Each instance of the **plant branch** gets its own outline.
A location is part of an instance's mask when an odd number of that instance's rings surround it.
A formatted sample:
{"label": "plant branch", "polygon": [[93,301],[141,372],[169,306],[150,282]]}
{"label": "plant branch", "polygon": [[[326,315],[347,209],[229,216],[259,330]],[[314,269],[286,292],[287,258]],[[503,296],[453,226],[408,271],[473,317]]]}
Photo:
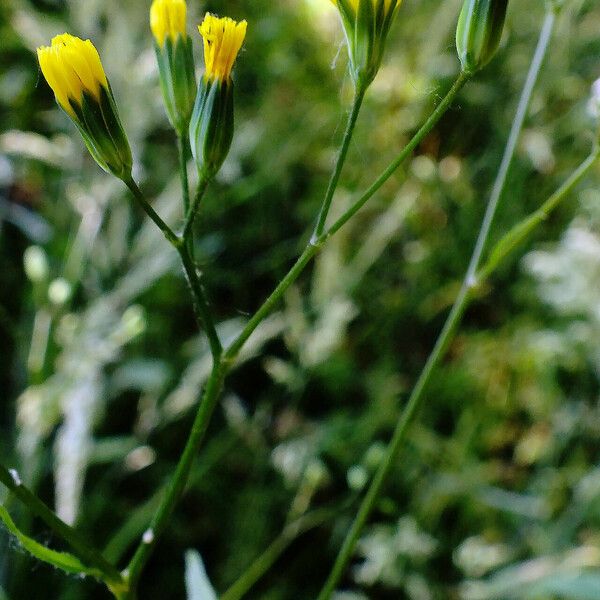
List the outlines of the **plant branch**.
{"label": "plant branch", "polygon": [[244,597],[260,578],[262,578],[294,540],[304,533],[323,524],[334,515],[330,510],[323,509],[314,511],[305,515],[286,525],[282,531],[265,550],[231,586],[220,596],[220,600],[239,600]]}
{"label": "plant branch", "polygon": [[199,277],[191,256],[188,243],[185,243],[177,247],[192,295],[194,310],[199,324],[203,325],[206,332],[214,362],[217,362],[222,352],[222,346],[218,336],[206,297]]}
{"label": "plant branch", "polygon": [[190,201],[189,182],[187,173],[188,149],[187,135],[177,135],[178,157],[183,203],[184,215],[188,213],[190,206]]}
{"label": "plant branch", "polygon": [[134,591],[142,571],[154,548],[158,539],[164,531],[176,504],[184,492],[195,457],[206,432],[207,427],[218,400],[222,388],[225,371],[222,365],[218,363],[214,365],[208,381],[188,439],[173,476],[158,507],[147,531],[140,542],[129,564],[126,572],[130,590]]}
{"label": "plant branch", "polygon": [[146,213],[162,232],[171,245],[178,249],[182,242],[181,239],[163,220],[156,212],[147,200],[131,176],[122,180],[132,193],[135,199],[139,205]]}
{"label": "plant branch", "polygon": [[344,165],[357,120],[367,88],[363,85],[357,84],[354,95],[352,107],[349,114],[345,132],[338,154],[335,166],[330,178],[328,185],[319,213],[313,234],[313,240],[318,239],[322,234],[324,230],[334,194],[338,184],[342,169]]}
{"label": "plant branch", "polygon": [[[230,345],[223,354],[214,354],[213,370],[208,382],[183,453],[177,465],[175,473],[155,514],[147,533],[140,542],[126,570],[130,589],[130,598],[134,597],[137,582],[158,538],[162,533],[175,506],[184,491],[194,457],[198,450],[215,407],[226,375],[240,350],[261,321],[268,315],[285,292],[300,275],[304,269],[326,240],[345,223],[337,224],[335,231],[330,230],[311,240],[294,265],[263,304],[248,322],[240,334]],[[452,100],[468,78],[461,74],[445,98],[410,143],[413,150],[449,108]],[[191,285],[201,292],[194,266],[186,250],[185,238],[176,236],[178,251],[182,257],[187,256],[184,265]],[[379,179],[380,183],[376,189],[372,188],[369,197],[374,194],[411,153],[404,150]],[[337,180],[325,197],[329,194],[333,197]],[[202,320],[202,306],[201,302],[198,307]],[[149,204],[144,200],[141,204],[144,209]],[[343,157],[336,167],[341,170]],[[364,197],[360,197],[363,205],[368,199]],[[193,214],[194,206],[191,206],[188,215]],[[346,135],[342,144],[349,143]]]}
{"label": "plant branch", "polygon": [[59,536],[69,544],[78,558],[87,565],[95,567],[103,573],[107,585],[118,587],[123,586],[123,579],[117,568],[104,558],[100,552],[90,546],[88,542],[73,528],[62,520],[36,495],[20,482],[17,474],[0,465],[0,482],[10,490],[18,500],[28,507],[31,512],[38,517]]}
{"label": "plant branch", "polygon": [[211,179],[205,175],[201,174],[197,189],[192,204],[186,212],[186,216],[182,235],[183,239],[187,241],[191,237],[192,229],[200,204],[208,185]]}
{"label": "plant branch", "polygon": [[295,282],[313,257],[320,249],[325,242],[348,222],[353,215],[371,198],[404,162],[418,145],[430,132],[449,108],[457,94],[469,79],[468,75],[461,73],[457,78],[449,91],[424,124],[410,141],[370,187],[329,229],[320,234],[317,238],[313,237],[291,269],[257,311],[250,319],[239,335],[226,350],[223,358],[233,361],[245,343],[265,317],[269,314],[288,288]]}
{"label": "plant branch", "polygon": [[507,178],[532,95],[549,43],[553,31],[556,16],[554,11],[550,11],[546,16],[525,84],[523,88],[499,170],[496,178],[483,221],[462,286],[444,326],[398,421],[384,458],[371,483],[340,549],[332,570],[319,595],[317,600],[329,600],[352,556],[355,546],[381,492],[388,475],[397,458],[408,429],[423,401],[425,391],[439,363],[452,340],[467,306],[476,282],[475,278],[499,202],[506,185]]}
{"label": "plant branch", "polygon": [[446,95],[440,102],[423,125],[398,155],[367,190],[354,203],[329,229],[326,234],[327,238],[333,235],[346,224],[384,184],[405,161],[432,130],[441,118],[448,110],[459,92],[472,75],[461,72]]}

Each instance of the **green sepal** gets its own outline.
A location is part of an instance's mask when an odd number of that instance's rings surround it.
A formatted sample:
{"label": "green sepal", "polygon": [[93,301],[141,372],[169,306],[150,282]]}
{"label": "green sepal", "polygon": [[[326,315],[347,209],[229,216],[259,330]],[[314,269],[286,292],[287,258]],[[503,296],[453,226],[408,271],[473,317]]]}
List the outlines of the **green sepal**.
{"label": "green sepal", "polygon": [[390,27],[398,8],[398,2],[394,2],[386,12],[385,0],[359,0],[356,13],[348,0],[337,0],[337,4],[348,45],[350,64],[350,73],[356,85],[365,88],[373,81],[380,67]]}
{"label": "green sepal", "polygon": [[502,37],[506,16],[508,0],[465,0],[459,18],[456,33],[456,43],[458,55],[464,72],[470,74],[474,73],[487,65],[492,59],[496,53]]}
{"label": "green sepal", "polygon": [[173,127],[180,136],[184,135],[188,127],[190,118],[194,105],[197,89],[196,84],[192,42],[191,38],[178,35],[175,43],[167,36],[163,47],[155,43],[155,50],[159,71],[159,79],[168,119]]}
{"label": "green sepal", "polygon": [[76,116],[74,120],[92,157],[104,170],[122,179],[131,174],[132,164],[132,157],[130,147],[119,117],[111,88],[100,87],[100,99],[96,98],[87,92],[82,93],[81,104],[71,101],[71,106]]}
{"label": "green sepal", "polygon": [[224,81],[217,79],[209,80],[203,77],[199,86],[196,100],[189,127],[190,143],[194,159],[200,172],[206,176],[211,177],[215,175],[223,163],[229,151],[233,137],[234,127],[234,108],[233,103],[234,87],[233,82],[230,78]]}

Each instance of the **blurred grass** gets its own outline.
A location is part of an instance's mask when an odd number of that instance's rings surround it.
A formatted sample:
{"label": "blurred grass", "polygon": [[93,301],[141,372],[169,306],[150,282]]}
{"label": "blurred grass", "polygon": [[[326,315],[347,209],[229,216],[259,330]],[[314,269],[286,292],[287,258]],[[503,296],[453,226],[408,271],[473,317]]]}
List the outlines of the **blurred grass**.
{"label": "blurred grass", "polygon": [[[64,30],[93,39],[103,57],[136,158],[136,175],[163,215],[175,225],[180,217],[175,148],[160,101],[145,2],[6,0],[0,7],[0,196],[1,362],[0,454],[49,502],[113,556],[126,556],[147,525],[153,497],[175,465],[208,364],[206,341],[197,335],[185,285],[170,249],[132,207],[124,189],[98,170],[38,75],[34,47]],[[223,591],[280,532],[289,517],[311,506],[337,509],[338,518],[298,539],[249,597],[274,600],[312,598],[326,574],[353,511],[345,507],[373,470],[405,396],[425,360],[466,267],[543,14],[542,0],[511,4],[507,35],[497,59],[461,95],[460,100],[407,166],[327,248],[259,334],[231,379],[185,498],[142,581],[142,598],[181,598],[184,594],[184,550],[199,550],[213,585]],[[596,598],[600,560],[600,490],[598,470],[598,390],[599,204],[598,170],[525,249],[527,258],[507,265],[469,312],[374,516],[343,587],[369,598],[502,598],[567,599]],[[232,153],[206,200],[196,245],[222,336],[231,336],[282,276],[307,237],[340,138],[351,92],[338,17],[328,1],[280,2],[240,0],[189,5],[195,21],[207,10],[249,20],[248,39],[236,69],[237,127]],[[586,112],[589,85],[600,75],[600,8],[590,0],[566,1],[495,227],[496,236],[538,205],[586,154],[591,138],[591,122]],[[459,0],[406,2],[394,27],[385,65],[368,96],[333,211],[338,211],[389,162],[448,86],[457,69],[452,38]],[[74,580],[34,563],[2,531],[0,541],[0,585],[9,597],[105,598],[95,582]],[[48,261],[48,275],[33,285],[23,272],[23,251],[32,244],[42,246]],[[9,498],[10,514],[35,539],[60,549],[60,542]],[[41,317],[52,323],[40,368],[28,369],[32,332]],[[64,276],[74,291],[60,306],[48,299],[49,283]]]}

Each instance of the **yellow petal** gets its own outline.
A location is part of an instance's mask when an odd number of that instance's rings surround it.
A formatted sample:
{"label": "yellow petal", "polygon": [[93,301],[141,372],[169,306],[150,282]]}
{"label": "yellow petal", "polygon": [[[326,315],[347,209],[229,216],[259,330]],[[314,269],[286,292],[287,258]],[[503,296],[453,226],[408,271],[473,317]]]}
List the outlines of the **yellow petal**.
{"label": "yellow petal", "polygon": [[167,37],[170,37],[174,43],[178,35],[186,37],[186,16],[187,8],[185,0],[154,0],[151,6],[150,13],[150,24],[152,32],[159,46],[163,46]]}
{"label": "yellow petal", "polygon": [[227,16],[221,19],[207,12],[199,30],[204,40],[204,55],[207,78],[225,80],[229,78],[234,63],[245,38],[247,26],[247,21],[237,22]]}
{"label": "yellow petal", "polygon": [[83,91],[87,91],[99,101],[100,95],[100,86],[108,89],[108,82],[97,51],[89,39],[85,41],[65,33],[54,37],[50,47],[41,47],[37,49],[38,58],[42,72],[53,91],[57,101],[70,115],[75,116],[69,102],[81,104]]}

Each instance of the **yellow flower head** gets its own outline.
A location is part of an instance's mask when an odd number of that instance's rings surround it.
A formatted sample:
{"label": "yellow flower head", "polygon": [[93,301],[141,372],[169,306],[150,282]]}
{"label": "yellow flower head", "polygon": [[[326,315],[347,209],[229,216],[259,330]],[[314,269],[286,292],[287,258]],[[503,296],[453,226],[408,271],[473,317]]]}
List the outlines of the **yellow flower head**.
{"label": "yellow flower head", "polygon": [[163,47],[168,36],[174,44],[178,36],[186,37],[186,16],[187,8],[185,0],[154,0],[151,6],[150,13],[150,24],[152,32],[159,46]]}
{"label": "yellow flower head", "polygon": [[204,20],[199,27],[199,31],[204,40],[205,77],[211,79],[228,80],[234,63],[246,35],[247,24],[245,20],[239,23],[228,17],[222,18],[206,13]]}
{"label": "yellow flower head", "polygon": [[75,112],[71,105],[72,101],[81,106],[84,91],[90,93],[96,100],[100,100],[100,86],[108,89],[108,82],[97,51],[90,40],[83,40],[69,34],[65,33],[53,38],[50,47],[43,46],[36,49],[42,73],[52,89],[59,104],[71,117],[75,118]]}

